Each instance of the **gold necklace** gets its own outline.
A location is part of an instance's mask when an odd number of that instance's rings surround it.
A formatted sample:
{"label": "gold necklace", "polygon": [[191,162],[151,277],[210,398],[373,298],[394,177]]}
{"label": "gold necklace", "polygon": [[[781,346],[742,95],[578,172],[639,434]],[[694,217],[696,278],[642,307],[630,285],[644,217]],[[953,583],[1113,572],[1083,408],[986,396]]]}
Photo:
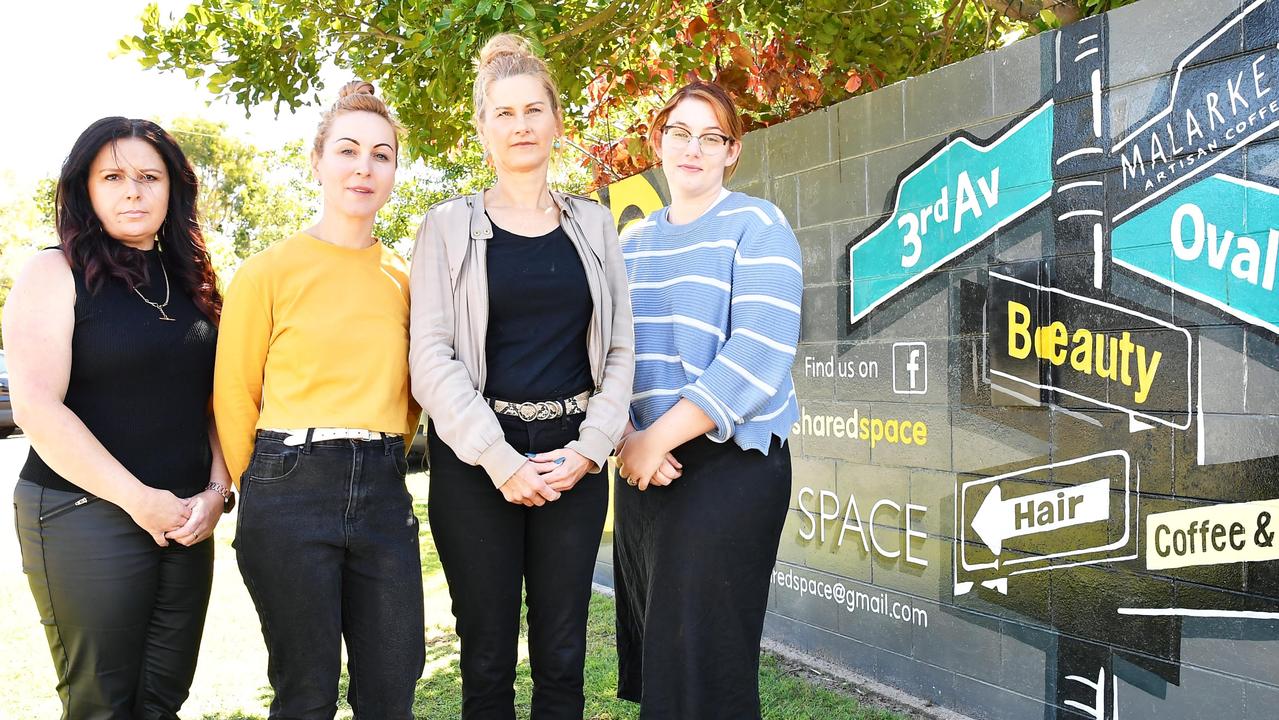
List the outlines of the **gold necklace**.
{"label": "gold necklace", "polygon": [[170,299],[170,286],[169,282],[162,258],[163,257],[158,255],[159,262],[165,282],[165,294],[163,302],[157,303],[147,298],[140,292],[136,286],[133,287],[134,292],[146,303],[160,312],[160,321],[168,321],[173,322],[176,320],[166,314],[165,309]]}

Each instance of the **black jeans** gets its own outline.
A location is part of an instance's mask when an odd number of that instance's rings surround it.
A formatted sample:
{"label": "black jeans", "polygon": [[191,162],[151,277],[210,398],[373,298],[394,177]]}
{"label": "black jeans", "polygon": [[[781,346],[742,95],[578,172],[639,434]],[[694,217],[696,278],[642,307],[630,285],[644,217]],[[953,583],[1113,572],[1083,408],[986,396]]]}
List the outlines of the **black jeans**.
{"label": "black jeans", "polygon": [[342,641],[346,642],[350,680],[347,698],[358,720],[410,720],[415,687],[424,667],[424,610],[417,521],[404,482],[406,464],[403,441],[334,440],[287,447],[277,433],[259,432],[249,468],[243,477],[235,544],[240,571],[258,612],[269,656],[268,676],[275,693],[270,712],[272,720],[331,720],[336,712]]}
{"label": "black jeans", "polygon": [[[522,584],[527,592],[529,652],[533,690],[531,714],[533,719],[582,718],[584,705],[583,682],[587,619],[593,568],[608,507],[607,470],[585,475],[574,488],[541,507],[528,507],[507,502],[483,469],[462,462],[431,428],[428,435],[432,471],[429,495],[430,525],[448,583],[461,646],[463,719],[506,720],[514,719],[514,695]],[[511,416],[498,415],[507,439],[519,452],[543,452],[558,449],[577,438],[583,415],[527,423]]]}
{"label": "black jeans", "polygon": [[85,494],[48,489],[21,479],[15,488],[14,505],[23,565],[46,633],[57,675],[64,720],[173,720],[189,693],[197,659],[212,582],[214,543],[208,539],[189,548],[173,542],[163,549],[118,506]]}

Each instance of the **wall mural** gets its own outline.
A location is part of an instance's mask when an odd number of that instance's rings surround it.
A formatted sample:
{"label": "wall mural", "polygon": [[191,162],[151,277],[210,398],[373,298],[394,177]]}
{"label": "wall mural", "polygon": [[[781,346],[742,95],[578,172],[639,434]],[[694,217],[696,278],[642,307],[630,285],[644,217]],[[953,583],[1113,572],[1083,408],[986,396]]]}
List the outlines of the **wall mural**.
{"label": "wall mural", "polygon": [[[747,137],[767,148],[738,186],[777,202],[796,226],[805,252],[805,323],[794,373],[802,410],[792,443],[796,470],[790,519],[783,536],[767,628],[768,636],[973,717],[1014,719],[1279,718],[1279,172],[1279,0],[1147,0],[959,66],[923,91],[923,77]],[[912,139],[909,128],[952,110],[936,97],[949,76],[989,94],[1017,81],[1038,89],[1020,109],[993,107],[965,128]],[[666,202],[657,172],[614,183],[601,193],[621,227]],[[803,145],[824,143],[831,155],[807,161]]]}

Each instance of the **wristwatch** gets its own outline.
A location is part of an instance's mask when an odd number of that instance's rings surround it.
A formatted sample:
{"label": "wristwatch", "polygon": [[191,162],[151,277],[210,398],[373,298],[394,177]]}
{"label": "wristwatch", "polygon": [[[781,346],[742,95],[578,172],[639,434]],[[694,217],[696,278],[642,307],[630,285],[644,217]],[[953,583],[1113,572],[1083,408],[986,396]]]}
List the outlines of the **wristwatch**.
{"label": "wristwatch", "polygon": [[206,489],[215,491],[222,496],[224,502],[223,513],[229,513],[235,505],[235,496],[232,491],[228,488],[215,481],[210,481]]}

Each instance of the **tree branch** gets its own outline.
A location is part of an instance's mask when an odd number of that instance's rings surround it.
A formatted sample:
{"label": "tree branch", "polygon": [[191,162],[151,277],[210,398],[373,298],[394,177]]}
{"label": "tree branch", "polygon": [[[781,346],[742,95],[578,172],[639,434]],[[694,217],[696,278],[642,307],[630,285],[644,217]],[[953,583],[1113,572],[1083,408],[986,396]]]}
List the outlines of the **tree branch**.
{"label": "tree branch", "polygon": [[1059,21],[1063,26],[1073,23],[1081,19],[1083,14],[1077,0],[1050,0],[1045,8],[1053,12]]}
{"label": "tree branch", "polygon": [[1013,20],[1023,22],[1028,22],[1033,20],[1043,8],[1043,0],[980,0],[984,6]]}
{"label": "tree branch", "polygon": [[626,0],[616,0],[612,4],[575,27],[548,37],[543,40],[543,45],[548,46],[581,34],[586,33],[610,20],[619,13]]}
{"label": "tree branch", "polygon": [[321,3],[317,3],[317,7],[320,11],[328,14],[333,17],[348,20],[361,26],[366,33],[380,39],[403,46],[410,45],[410,40],[402,36],[387,32],[365,20],[336,8],[327,8]]}
{"label": "tree branch", "polygon": [[1082,11],[1075,0],[980,0],[986,7],[1015,21],[1026,22],[1031,22],[1044,10],[1049,10],[1054,13],[1063,26],[1072,23],[1082,18]]}
{"label": "tree branch", "polygon": [[957,28],[963,21],[963,13],[968,0],[959,0],[949,8],[943,17],[942,23],[946,31],[943,37],[940,53],[940,59],[943,64],[948,63],[948,55],[950,46]]}

